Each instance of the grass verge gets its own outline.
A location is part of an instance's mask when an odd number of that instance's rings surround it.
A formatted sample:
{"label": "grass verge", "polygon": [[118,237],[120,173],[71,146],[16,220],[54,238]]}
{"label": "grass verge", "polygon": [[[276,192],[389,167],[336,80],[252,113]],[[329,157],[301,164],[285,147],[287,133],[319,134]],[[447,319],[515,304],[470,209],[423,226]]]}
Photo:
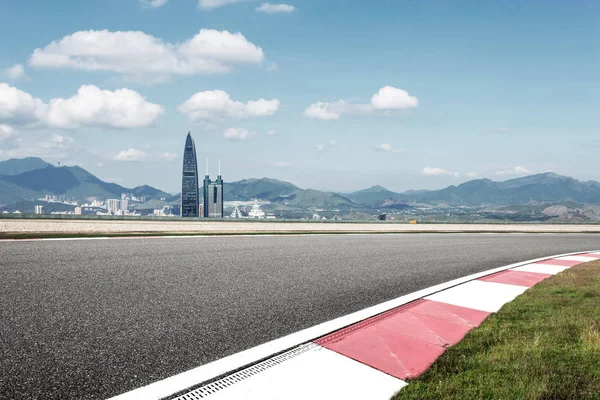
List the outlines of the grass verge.
{"label": "grass verge", "polygon": [[498,313],[492,315],[478,328],[473,330],[458,344],[450,348],[420,377],[409,381],[409,385],[394,396],[392,400],[423,399],[600,399],[600,260],[574,267],[543,281],[503,307]]}

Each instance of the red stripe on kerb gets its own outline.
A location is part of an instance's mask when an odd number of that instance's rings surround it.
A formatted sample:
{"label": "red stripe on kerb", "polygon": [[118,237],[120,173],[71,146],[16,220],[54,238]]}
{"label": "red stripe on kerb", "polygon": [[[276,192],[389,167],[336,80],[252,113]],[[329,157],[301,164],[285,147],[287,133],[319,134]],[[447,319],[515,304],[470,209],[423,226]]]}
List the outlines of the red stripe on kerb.
{"label": "red stripe on kerb", "polygon": [[552,274],[537,273],[533,272],[515,271],[507,270],[480,278],[479,280],[489,282],[493,282],[498,283],[515,285],[520,286],[531,287],[543,280],[547,278],[552,276]]}
{"label": "red stripe on kerb", "polygon": [[424,372],[445,350],[448,346],[458,343],[468,331],[479,325],[489,313],[427,300],[421,300],[393,310],[377,320],[367,320],[322,338],[315,342],[329,349],[400,379],[417,376]]}
{"label": "red stripe on kerb", "polygon": [[541,261],[535,263],[538,264],[549,264],[563,266],[571,267],[582,263],[582,261],[567,260],[553,259],[549,259]]}

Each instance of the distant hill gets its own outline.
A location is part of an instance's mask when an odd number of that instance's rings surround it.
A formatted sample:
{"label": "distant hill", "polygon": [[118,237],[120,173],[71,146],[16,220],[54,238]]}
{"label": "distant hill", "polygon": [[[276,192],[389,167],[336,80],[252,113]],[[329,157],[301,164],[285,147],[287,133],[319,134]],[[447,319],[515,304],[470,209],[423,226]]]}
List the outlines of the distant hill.
{"label": "distant hill", "polygon": [[25,172],[32,171],[38,169],[44,168],[50,164],[43,160],[39,158],[35,157],[27,157],[29,158],[17,159],[10,159],[6,161],[0,161],[0,175],[17,175]]}
{"label": "distant hill", "polygon": [[288,182],[267,178],[260,179],[247,179],[235,182],[226,183],[224,190],[224,199],[227,201],[233,201],[238,200],[247,201],[256,199],[268,200],[279,205],[294,208],[326,208],[349,207],[354,205],[351,200],[339,194],[328,192],[324,192],[312,189],[302,189]]}
{"label": "distant hill", "polygon": [[549,172],[499,182],[495,182],[488,179],[480,179],[467,182],[457,186],[450,186],[444,189],[429,191],[419,191],[401,194],[404,200],[430,204],[467,205],[479,205],[484,204],[499,205],[524,204],[532,202],[558,203],[568,201],[573,201],[579,203],[600,204],[600,183],[593,181],[583,181]]}
{"label": "distant hill", "polygon": [[[492,205],[502,206],[534,203],[561,204],[567,202],[600,205],[600,183],[593,181],[586,182],[553,173],[544,173],[498,182],[487,179],[479,179],[438,190],[412,190],[398,194],[379,185],[355,192],[344,194],[300,188],[291,183],[268,178],[243,180],[235,182],[226,182],[224,190],[225,201],[250,201],[256,198],[270,201],[275,209],[291,208],[296,209],[318,208],[335,209],[386,209],[402,209],[418,203],[434,205],[467,206]],[[80,200],[90,197],[96,197],[100,199],[117,198],[124,192],[146,197],[150,205],[180,202],[180,194],[173,195],[147,185],[130,188],[126,188],[114,183],[105,182],[78,166],[56,167],[38,158],[24,158],[0,162],[0,205],[12,204],[21,201],[34,201],[45,194],[60,195]]]}
{"label": "distant hill", "polygon": [[403,195],[389,190],[381,186],[377,185],[366,189],[346,194],[349,199],[358,204],[376,207],[388,207],[404,203],[405,199]]}
{"label": "distant hill", "polygon": [[[126,188],[114,183],[105,182],[95,176],[79,166],[68,166],[56,167],[47,163],[40,159],[30,158],[26,159],[12,159],[2,163],[5,172],[25,171],[20,173],[6,174],[0,174],[0,204],[10,204],[22,201],[33,201],[47,194],[82,200],[89,197],[96,197],[100,199],[115,198],[120,198],[122,192],[133,193],[138,196],[144,196],[149,199],[167,197],[173,197],[170,194],[146,185],[133,188]],[[41,168],[33,169],[37,164]]]}

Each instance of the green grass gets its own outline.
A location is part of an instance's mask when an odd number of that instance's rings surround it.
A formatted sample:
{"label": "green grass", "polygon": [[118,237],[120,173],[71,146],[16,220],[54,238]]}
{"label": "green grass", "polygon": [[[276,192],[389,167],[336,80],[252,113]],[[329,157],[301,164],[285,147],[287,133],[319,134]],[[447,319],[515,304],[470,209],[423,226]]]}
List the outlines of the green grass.
{"label": "green grass", "polygon": [[600,399],[600,261],[578,265],[538,284],[491,316],[478,328],[472,331],[457,345],[448,349],[421,377],[411,380],[392,400],[422,399]]}

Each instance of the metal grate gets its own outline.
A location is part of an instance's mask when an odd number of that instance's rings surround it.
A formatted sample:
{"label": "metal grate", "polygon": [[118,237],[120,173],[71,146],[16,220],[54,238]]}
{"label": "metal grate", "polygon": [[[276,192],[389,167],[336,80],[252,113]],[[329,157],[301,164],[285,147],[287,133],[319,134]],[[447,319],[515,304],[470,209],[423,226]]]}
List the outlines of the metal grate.
{"label": "metal grate", "polygon": [[200,387],[173,399],[176,400],[194,400],[203,399],[219,391],[260,373],[306,352],[319,347],[321,347],[311,342],[297,347],[293,349],[242,370]]}

